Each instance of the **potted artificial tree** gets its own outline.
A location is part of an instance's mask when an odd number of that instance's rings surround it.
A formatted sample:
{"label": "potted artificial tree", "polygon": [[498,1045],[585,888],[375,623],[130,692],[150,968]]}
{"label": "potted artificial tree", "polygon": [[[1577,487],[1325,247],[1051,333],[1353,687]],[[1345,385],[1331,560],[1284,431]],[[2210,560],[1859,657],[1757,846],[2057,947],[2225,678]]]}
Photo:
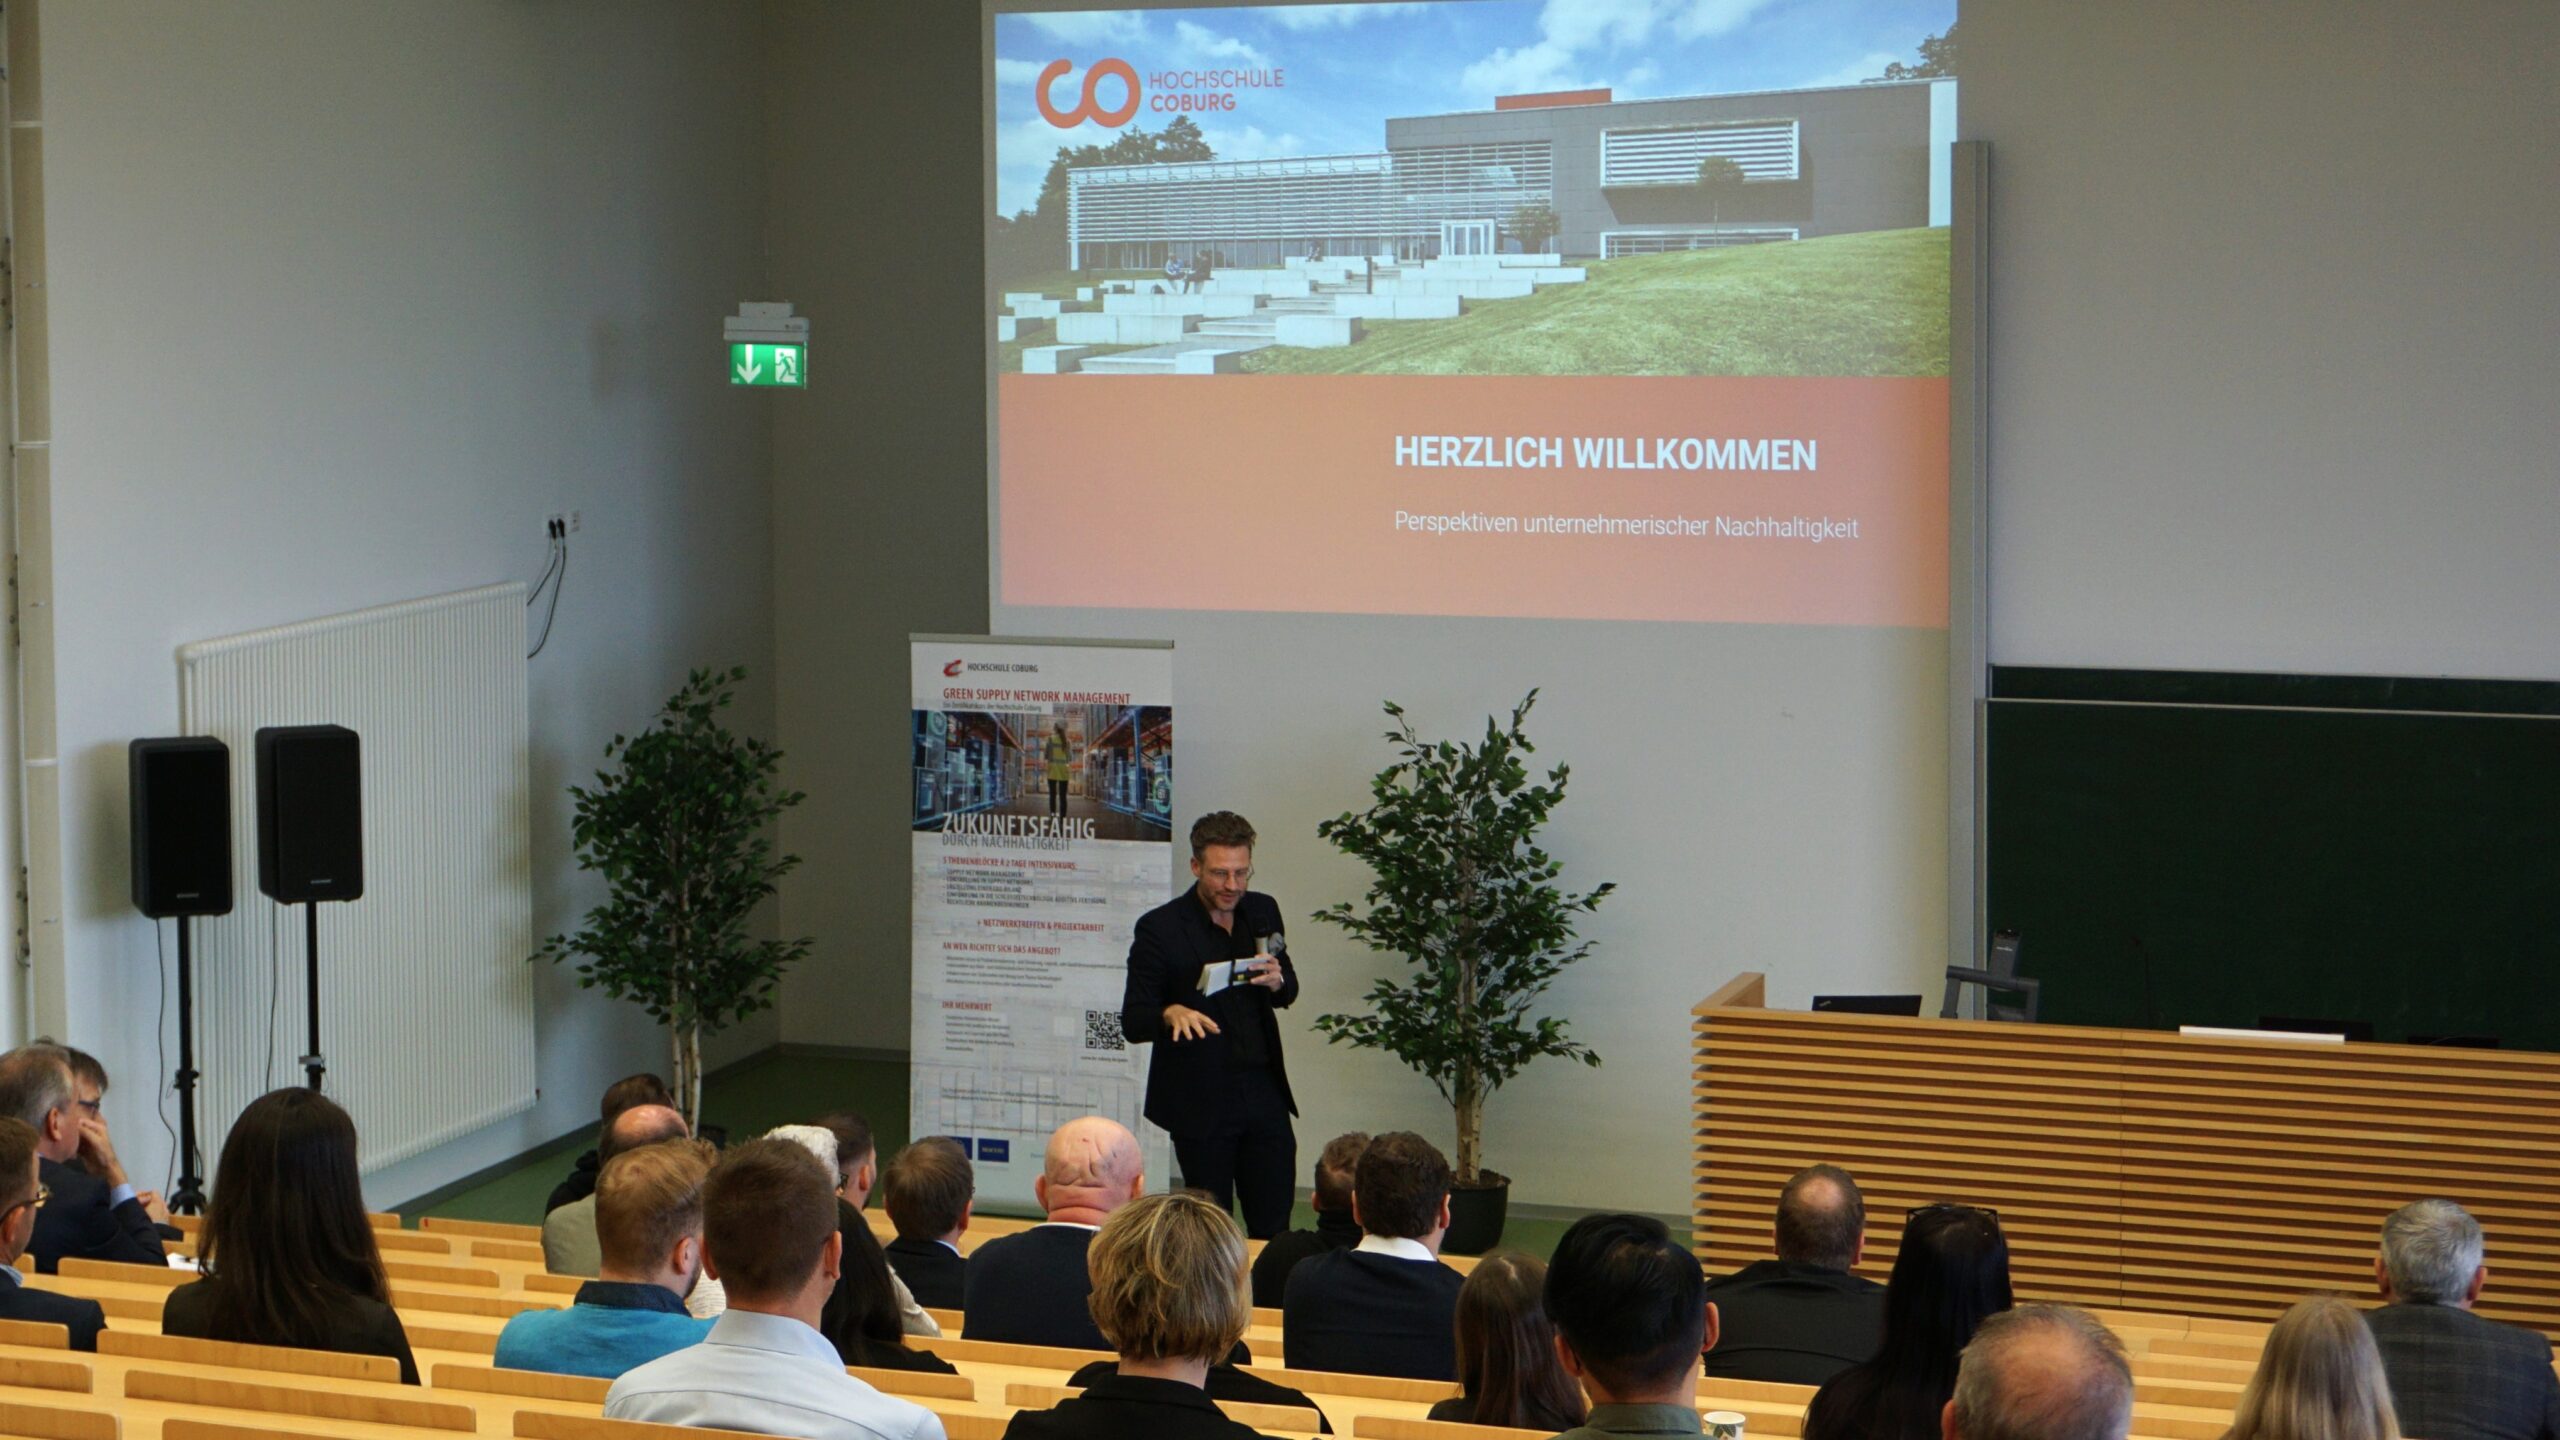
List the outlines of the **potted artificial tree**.
{"label": "potted artificial tree", "polygon": [[718,720],[746,671],[694,671],[646,731],[612,739],[593,788],[573,786],[575,851],[582,867],[606,877],[608,898],[588,913],[581,933],[550,937],[532,960],[579,960],[579,984],[639,1003],[670,1031],[674,1092],[689,1124],[700,1133],[701,1040],[772,1003],[782,972],[805,955],[813,941],[750,938],[749,917],[800,860],[773,852],[772,823],[805,796],[776,788],[781,753],[765,741],[734,736]]}
{"label": "potted artificial tree", "polygon": [[1599,1055],[1567,1037],[1564,1020],[1531,1012],[1560,971],[1588,955],[1592,945],[1575,940],[1575,921],[1613,891],[1613,882],[1576,894],[1554,884],[1562,869],[1537,843],[1537,832],[1564,797],[1570,767],[1560,764],[1535,784],[1523,758],[1535,750],[1522,728],[1538,694],[1534,688],[1512,712],[1507,726],[1490,716],[1480,744],[1425,741],[1398,704],[1385,704],[1398,759],[1373,779],[1371,807],[1319,824],[1318,834],[1372,869],[1364,914],[1347,902],[1317,913],[1377,950],[1405,959],[1405,976],[1381,978],[1367,994],[1368,1013],[1322,1015],[1315,1024],[1330,1042],[1387,1050],[1433,1083],[1455,1112],[1453,1222],[1443,1247],[1455,1253],[1480,1253],[1500,1241],[1509,1178],[1481,1167],[1484,1106],[1493,1093],[1536,1057],[1551,1056],[1599,1066]]}

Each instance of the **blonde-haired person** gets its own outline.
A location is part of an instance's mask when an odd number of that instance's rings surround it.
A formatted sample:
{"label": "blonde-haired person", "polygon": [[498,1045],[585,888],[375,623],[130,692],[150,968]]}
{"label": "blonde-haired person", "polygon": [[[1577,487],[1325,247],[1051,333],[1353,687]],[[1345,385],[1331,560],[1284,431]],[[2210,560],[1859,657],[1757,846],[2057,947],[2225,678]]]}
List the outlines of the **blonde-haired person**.
{"label": "blonde-haired person", "polygon": [[2361,1312],[2335,1295],[2314,1295],[2297,1303],[2272,1327],[2259,1366],[2243,1391],[2225,1440],[2400,1440],[2401,1434],[2377,1346]]}
{"label": "blonde-haired person", "polygon": [[1087,1249],[1092,1317],[1120,1357],[1115,1375],[1096,1377],[1082,1394],[1045,1411],[1018,1412],[1005,1432],[1006,1440],[1118,1440],[1135,1435],[1157,1440],[1250,1440],[1259,1433],[1224,1416],[1206,1390],[1209,1371],[1229,1354],[1251,1320],[1250,1292],[1244,1236],[1225,1210],[1191,1193],[1143,1195],[1112,1211]]}

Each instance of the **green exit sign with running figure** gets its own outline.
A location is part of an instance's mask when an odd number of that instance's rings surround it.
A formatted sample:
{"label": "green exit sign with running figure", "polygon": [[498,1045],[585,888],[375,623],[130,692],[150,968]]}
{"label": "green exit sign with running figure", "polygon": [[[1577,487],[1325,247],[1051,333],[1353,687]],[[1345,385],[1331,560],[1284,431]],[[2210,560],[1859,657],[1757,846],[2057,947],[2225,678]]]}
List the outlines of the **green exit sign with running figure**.
{"label": "green exit sign with running figure", "polygon": [[806,388],[805,346],[800,344],[734,343],[728,345],[731,384],[745,386]]}

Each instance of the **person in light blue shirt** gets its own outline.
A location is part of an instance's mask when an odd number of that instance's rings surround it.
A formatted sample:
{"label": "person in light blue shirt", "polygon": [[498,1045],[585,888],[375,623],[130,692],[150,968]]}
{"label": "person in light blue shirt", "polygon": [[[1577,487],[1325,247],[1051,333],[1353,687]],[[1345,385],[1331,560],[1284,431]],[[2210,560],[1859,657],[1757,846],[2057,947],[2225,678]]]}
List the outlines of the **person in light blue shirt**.
{"label": "person in light blue shirt", "polygon": [[624,1373],[607,1392],[606,1418],[795,1436],[813,1440],[945,1440],[945,1429],[933,1411],[883,1394],[847,1372],[835,1348],[817,1328],[843,1266],[834,1175],[806,1148],[789,1140],[765,1138],[733,1146],[715,1164],[703,1189],[707,1273],[725,1284],[729,1306],[700,1344],[676,1351]]}
{"label": "person in light blue shirt", "polygon": [[715,1154],[706,1142],[679,1138],[618,1153],[600,1170],[595,1197],[601,1276],[581,1287],[569,1309],[527,1311],[510,1319],[499,1339],[494,1362],[502,1368],[616,1379],[633,1368],[702,1342],[715,1323],[690,1317],[683,1302],[703,1270],[704,1188]]}

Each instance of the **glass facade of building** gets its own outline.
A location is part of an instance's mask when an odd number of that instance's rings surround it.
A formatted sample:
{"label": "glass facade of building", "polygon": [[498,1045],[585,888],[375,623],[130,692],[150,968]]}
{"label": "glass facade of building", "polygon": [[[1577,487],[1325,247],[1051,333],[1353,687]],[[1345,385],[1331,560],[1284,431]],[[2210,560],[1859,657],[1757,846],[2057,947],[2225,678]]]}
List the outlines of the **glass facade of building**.
{"label": "glass facade of building", "polygon": [[1069,266],[1073,268],[1151,268],[1207,250],[1224,266],[1267,266],[1320,245],[1327,254],[1428,258],[1437,249],[1442,221],[1507,221],[1525,202],[1553,203],[1553,147],[1547,140],[1426,146],[1365,154],[1078,169],[1069,173]]}

